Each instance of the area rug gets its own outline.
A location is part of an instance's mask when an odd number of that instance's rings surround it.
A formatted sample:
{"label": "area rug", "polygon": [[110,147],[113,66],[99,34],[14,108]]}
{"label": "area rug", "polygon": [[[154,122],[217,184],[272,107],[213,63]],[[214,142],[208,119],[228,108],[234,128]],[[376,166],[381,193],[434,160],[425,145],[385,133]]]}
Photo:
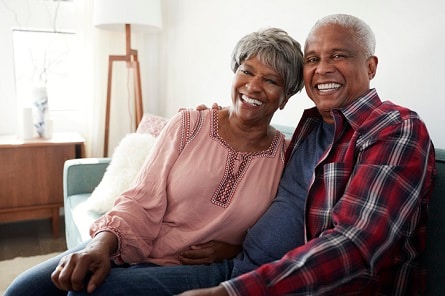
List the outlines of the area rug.
{"label": "area rug", "polygon": [[22,272],[31,267],[42,262],[59,254],[59,252],[55,252],[57,253],[52,253],[48,254],[29,257],[17,257],[13,259],[8,260],[0,261],[0,295],[3,295],[6,289],[16,276],[17,276]]}

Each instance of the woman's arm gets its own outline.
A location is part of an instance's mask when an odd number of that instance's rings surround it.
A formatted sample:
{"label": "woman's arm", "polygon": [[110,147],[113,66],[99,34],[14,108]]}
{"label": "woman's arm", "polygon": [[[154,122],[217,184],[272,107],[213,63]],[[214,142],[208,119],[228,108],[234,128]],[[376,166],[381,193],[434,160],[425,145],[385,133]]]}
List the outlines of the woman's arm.
{"label": "woman's arm", "polygon": [[153,241],[157,236],[167,205],[167,199],[166,184],[168,175],[179,154],[180,137],[182,129],[183,114],[182,112],[175,115],[163,129],[140,171],[132,187],[121,195],[116,201],[113,209],[100,218],[91,226],[90,233],[93,236],[103,231],[109,231],[115,234],[118,239],[118,243],[117,252],[114,257],[116,263],[137,263],[149,256],[153,246]]}

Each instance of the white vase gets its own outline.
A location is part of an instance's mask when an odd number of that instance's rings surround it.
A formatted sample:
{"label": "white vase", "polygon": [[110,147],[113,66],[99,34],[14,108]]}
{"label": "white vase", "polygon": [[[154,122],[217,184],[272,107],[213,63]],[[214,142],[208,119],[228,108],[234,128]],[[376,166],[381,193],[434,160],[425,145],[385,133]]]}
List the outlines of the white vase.
{"label": "white vase", "polygon": [[39,86],[33,86],[32,93],[33,117],[33,121],[35,129],[39,137],[45,137],[46,135],[47,122],[49,118],[49,114],[48,99],[46,86],[37,85]]}
{"label": "white vase", "polygon": [[33,111],[31,107],[26,107],[22,109],[21,116],[21,121],[20,138],[25,139],[30,139],[34,138],[34,130],[33,115]]}

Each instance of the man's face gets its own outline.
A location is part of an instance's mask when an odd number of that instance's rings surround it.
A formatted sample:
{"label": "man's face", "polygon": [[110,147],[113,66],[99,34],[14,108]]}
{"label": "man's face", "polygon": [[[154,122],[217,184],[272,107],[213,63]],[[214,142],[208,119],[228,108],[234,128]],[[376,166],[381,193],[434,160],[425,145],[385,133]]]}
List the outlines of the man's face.
{"label": "man's face", "polygon": [[363,50],[358,42],[353,39],[351,33],[344,28],[338,25],[327,25],[318,29],[306,42],[304,56],[305,54],[304,74],[305,88],[308,95],[313,101],[326,122],[334,122],[329,112],[335,108],[341,108],[346,106],[357,99],[368,91],[370,86],[370,81],[375,75],[377,64],[376,56],[366,57]]}

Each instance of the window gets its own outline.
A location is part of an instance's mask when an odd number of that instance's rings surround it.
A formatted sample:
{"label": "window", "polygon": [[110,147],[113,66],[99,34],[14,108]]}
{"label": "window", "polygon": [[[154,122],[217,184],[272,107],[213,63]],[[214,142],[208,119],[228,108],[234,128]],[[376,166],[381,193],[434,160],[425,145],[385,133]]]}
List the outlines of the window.
{"label": "window", "polygon": [[77,91],[76,86],[78,68],[76,44],[76,34],[67,32],[38,31],[28,30],[13,30],[13,39],[15,70],[17,101],[23,105],[29,105],[32,101],[31,94],[32,86],[38,83],[45,83],[47,88],[50,111],[57,111],[78,110],[81,103],[76,95]]}

